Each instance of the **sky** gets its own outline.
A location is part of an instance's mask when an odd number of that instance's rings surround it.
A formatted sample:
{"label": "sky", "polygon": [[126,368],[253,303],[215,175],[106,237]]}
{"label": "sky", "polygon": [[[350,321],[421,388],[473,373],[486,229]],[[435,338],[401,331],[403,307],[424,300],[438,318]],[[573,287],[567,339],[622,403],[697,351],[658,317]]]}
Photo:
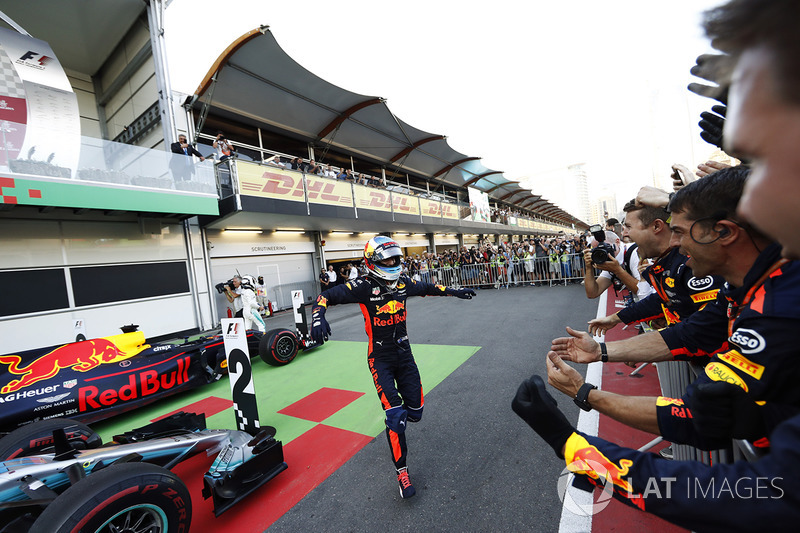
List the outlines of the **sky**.
{"label": "sky", "polygon": [[495,0],[488,2],[438,0],[372,1],[361,0],[282,2],[263,0],[173,0],[166,11],[165,35],[172,88],[192,95],[213,62],[233,40],[264,23],[287,54],[308,70],[336,85],[359,94],[384,97],[395,116],[422,130],[446,136],[454,150],[481,158],[486,167],[504,172],[505,178],[530,183],[535,194],[539,182],[557,180],[567,166],[584,162],[591,196],[616,194],[620,207],[643,185],[670,186],[670,164],[679,162],[691,168],[707,160],[715,148],[699,139],[699,114],[713,103],[685,90],[694,79],[688,71],[699,54],[712,51],[700,28],[701,11],[718,5],[722,0],[674,0],[670,2],[567,0],[556,2]]}

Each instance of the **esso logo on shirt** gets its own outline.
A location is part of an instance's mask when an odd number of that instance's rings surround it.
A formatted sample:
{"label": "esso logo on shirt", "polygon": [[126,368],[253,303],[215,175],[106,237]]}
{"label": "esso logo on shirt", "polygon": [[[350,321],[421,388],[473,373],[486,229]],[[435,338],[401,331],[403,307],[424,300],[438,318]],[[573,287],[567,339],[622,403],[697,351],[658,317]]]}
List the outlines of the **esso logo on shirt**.
{"label": "esso logo on shirt", "polygon": [[691,290],[700,291],[709,288],[713,285],[714,281],[713,276],[705,276],[707,277],[699,278],[693,277],[688,280],[687,285]]}
{"label": "esso logo on shirt", "polygon": [[743,354],[752,354],[760,352],[765,348],[766,344],[765,339],[759,334],[753,330],[749,329],[738,329],[733,332],[729,339],[729,341],[739,346]]}

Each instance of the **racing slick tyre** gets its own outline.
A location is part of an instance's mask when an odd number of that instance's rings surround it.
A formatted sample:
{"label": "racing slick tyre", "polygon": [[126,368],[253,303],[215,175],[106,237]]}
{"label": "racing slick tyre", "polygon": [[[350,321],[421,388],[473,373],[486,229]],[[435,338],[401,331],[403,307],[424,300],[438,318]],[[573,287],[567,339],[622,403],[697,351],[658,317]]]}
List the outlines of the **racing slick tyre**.
{"label": "racing slick tyre", "polygon": [[282,366],[290,363],[296,357],[299,347],[299,343],[295,333],[287,329],[276,329],[267,332],[261,339],[259,347],[259,354],[262,360],[266,363],[273,366]]}
{"label": "racing slick tyre", "polygon": [[38,421],[18,428],[7,435],[0,440],[0,461],[37,454],[53,453],[54,449],[53,434],[54,430],[64,429],[70,444],[74,449],[90,449],[99,447],[102,443],[101,437],[86,425],[73,420],[62,418]]}
{"label": "racing slick tyre", "polygon": [[30,533],[82,533],[141,532],[164,533],[168,532],[189,531],[192,511],[190,494],[183,482],[173,473],[161,467],[147,463],[123,463],[110,466],[90,475],[71,486],[48,505],[30,529]]}

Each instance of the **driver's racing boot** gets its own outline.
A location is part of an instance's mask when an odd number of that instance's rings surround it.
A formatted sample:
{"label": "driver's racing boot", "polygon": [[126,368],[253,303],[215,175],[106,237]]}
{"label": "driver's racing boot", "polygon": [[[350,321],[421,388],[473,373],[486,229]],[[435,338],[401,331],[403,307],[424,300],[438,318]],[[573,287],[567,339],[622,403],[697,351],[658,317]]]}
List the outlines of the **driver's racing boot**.
{"label": "driver's racing boot", "polygon": [[397,477],[399,486],[400,494],[403,499],[411,498],[416,493],[415,489],[411,483],[409,476],[407,466],[397,470]]}

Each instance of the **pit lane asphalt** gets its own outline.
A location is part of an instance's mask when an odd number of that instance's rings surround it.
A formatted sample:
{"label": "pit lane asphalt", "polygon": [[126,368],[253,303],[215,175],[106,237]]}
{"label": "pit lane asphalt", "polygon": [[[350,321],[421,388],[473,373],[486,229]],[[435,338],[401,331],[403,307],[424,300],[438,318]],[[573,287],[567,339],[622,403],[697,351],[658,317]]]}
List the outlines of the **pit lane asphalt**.
{"label": "pit lane asphalt", "polygon": [[[557,531],[562,507],[555,486],[565,463],[509,408],[519,383],[535,372],[546,377],[545,358],[552,338],[565,335],[564,325],[582,329],[596,313],[597,300],[588,300],[580,284],[568,286],[530,287],[479,291],[471,301],[437,297],[408,299],[408,328],[411,344],[431,344],[481,346],[480,350],[429,393],[426,389],[424,419],[408,428],[409,471],[418,495],[408,500],[401,500],[385,436],[379,435],[270,527],[269,532],[348,531],[443,531],[466,532],[491,531]],[[357,305],[332,306],[326,314],[333,331],[332,340],[365,341],[363,318]],[[547,386],[570,421],[577,424],[579,409],[564,395]],[[268,327],[291,326],[292,313],[283,313],[270,320]],[[577,367],[583,375],[586,367]]]}

